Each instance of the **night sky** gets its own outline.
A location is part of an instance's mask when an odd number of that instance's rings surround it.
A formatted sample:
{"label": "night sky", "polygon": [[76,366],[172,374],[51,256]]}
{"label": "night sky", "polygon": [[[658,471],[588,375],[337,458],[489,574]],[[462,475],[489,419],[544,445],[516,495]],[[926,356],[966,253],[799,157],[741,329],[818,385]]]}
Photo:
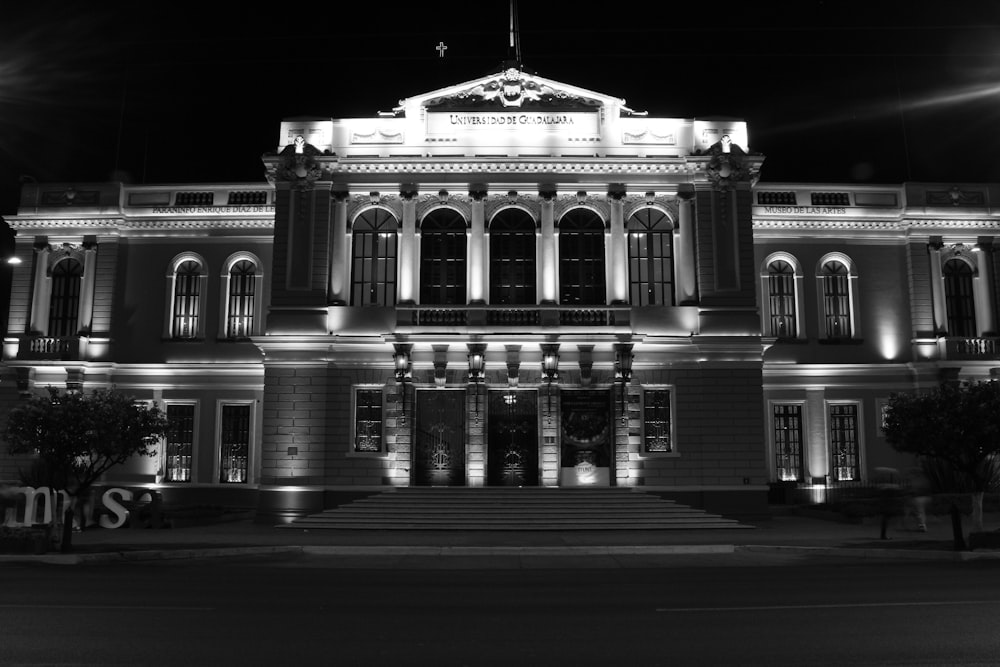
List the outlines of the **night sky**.
{"label": "night sky", "polygon": [[[407,97],[495,72],[508,55],[508,1],[388,3],[265,3],[257,13],[246,2],[227,13],[207,12],[208,0],[198,5],[167,3],[136,12],[136,3],[24,3],[5,9],[0,25],[0,214],[14,214],[21,180],[52,182],[121,180],[138,183],[264,182],[261,154],[275,150],[282,117],[369,117]],[[899,183],[905,181],[1000,181],[997,145],[1000,114],[1000,3],[893,3],[840,1],[764,2],[635,2],[592,6],[577,2],[522,2],[518,9],[522,61],[538,75],[625,99],[630,108],[666,117],[739,117],[749,122],[751,150],[764,154],[763,182]],[[442,59],[434,48],[441,40],[449,47]]]}

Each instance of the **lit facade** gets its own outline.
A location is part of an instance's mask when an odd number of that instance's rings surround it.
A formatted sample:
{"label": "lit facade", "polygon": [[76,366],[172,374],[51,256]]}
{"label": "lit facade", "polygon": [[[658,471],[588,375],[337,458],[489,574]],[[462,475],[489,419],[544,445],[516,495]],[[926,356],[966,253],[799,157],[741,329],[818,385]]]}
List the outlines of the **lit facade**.
{"label": "lit facade", "polygon": [[[8,405],[48,385],[88,388],[112,385],[163,406],[174,425],[158,456],[117,469],[108,483],[155,485],[172,501],[256,505],[262,517],[293,516],[394,485],[635,486],[728,514],[759,515],[775,482],[827,486],[863,482],[876,466],[902,464],[879,433],[881,407],[891,392],[933,385],[943,376],[987,377],[997,358],[993,188],[982,186],[827,186],[756,183],[764,157],[752,153],[743,121],[656,118],[628,109],[624,101],[513,69],[402,101],[394,110],[363,119],[301,119],[282,122],[276,151],[263,157],[267,183],[194,185],[26,184],[18,214],[9,217],[21,264],[14,268],[0,392]],[[3,455],[0,478],[14,480],[19,461]]]}

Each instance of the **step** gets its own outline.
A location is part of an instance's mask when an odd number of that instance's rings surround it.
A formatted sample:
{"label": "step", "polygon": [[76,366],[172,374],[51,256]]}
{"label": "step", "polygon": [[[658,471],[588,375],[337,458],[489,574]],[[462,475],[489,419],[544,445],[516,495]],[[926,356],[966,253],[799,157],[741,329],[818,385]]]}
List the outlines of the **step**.
{"label": "step", "polygon": [[606,489],[571,489],[484,487],[405,487],[385,491],[292,522],[286,527],[316,529],[439,530],[649,530],[750,528],[735,521],[644,492],[618,488]]}

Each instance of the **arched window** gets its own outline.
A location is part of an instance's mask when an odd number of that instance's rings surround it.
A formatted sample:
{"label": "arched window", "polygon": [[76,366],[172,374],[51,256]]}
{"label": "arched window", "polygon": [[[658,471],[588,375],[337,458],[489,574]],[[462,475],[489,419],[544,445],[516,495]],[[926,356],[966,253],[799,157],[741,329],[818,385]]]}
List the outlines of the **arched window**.
{"label": "arched window", "polygon": [[820,274],[822,289],[825,337],[829,339],[844,339],[853,337],[851,310],[850,274],[848,268],[843,262],[834,259],[822,263]]}
{"label": "arched window", "polygon": [[257,268],[254,262],[247,259],[241,259],[233,264],[229,272],[227,319],[225,329],[227,338],[242,338],[250,336],[255,333],[256,292],[257,288],[256,281]]}
{"label": "arched window", "polygon": [[420,300],[421,304],[457,305],[466,303],[466,286],[467,226],[464,217],[453,209],[441,208],[431,212],[424,217],[421,225]]}
{"label": "arched window", "polygon": [[173,338],[185,339],[196,338],[202,333],[200,330],[202,266],[196,259],[186,259],[178,264],[174,273],[174,284],[172,310],[172,320],[171,333]]}
{"label": "arched window", "polygon": [[974,272],[971,266],[961,259],[954,258],[947,261],[942,268],[944,286],[948,336],[960,337],[977,337],[977,332],[973,280]]}
{"label": "arched window", "polygon": [[363,211],[353,222],[351,306],[394,306],[396,302],[396,266],[398,221],[390,212],[380,208],[370,208]]}
{"label": "arched window", "polygon": [[490,224],[489,248],[490,260],[490,304],[523,305],[536,303],[536,245],[535,222],[527,212],[516,208],[509,208],[496,213]]}
{"label": "arched window", "polygon": [[80,293],[83,274],[83,265],[74,258],[68,258],[60,261],[53,266],[51,274],[51,294],[48,325],[48,335],[55,337],[77,336],[79,328],[78,324]]}
{"label": "arched window", "polygon": [[780,338],[795,338],[798,332],[796,310],[795,269],[790,263],[784,260],[774,260],[768,266],[767,277],[770,335]]}
{"label": "arched window", "polygon": [[673,242],[673,227],[668,216],[660,210],[653,208],[644,208],[635,212],[628,220],[626,229],[628,240],[629,266],[630,302],[633,306],[674,305],[673,277],[674,273]]}
{"label": "arched window", "polygon": [[566,305],[603,305],[607,302],[604,237],[605,224],[598,215],[589,209],[577,208],[569,210],[559,221],[559,261],[560,303]]}

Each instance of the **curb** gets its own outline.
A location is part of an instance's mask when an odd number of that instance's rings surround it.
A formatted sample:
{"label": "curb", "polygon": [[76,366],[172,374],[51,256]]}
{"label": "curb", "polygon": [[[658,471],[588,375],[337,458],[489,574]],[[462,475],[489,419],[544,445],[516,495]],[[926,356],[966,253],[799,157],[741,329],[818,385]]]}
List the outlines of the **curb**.
{"label": "curb", "polygon": [[284,554],[305,554],[319,556],[376,556],[457,557],[517,556],[560,557],[599,556],[654,556],[749,553],[783,555],[826,556],[858,559],[963,561],[1000,559],[1000,551],[953,551],[807,546],[710,544],[702,545],[574,546],[526,546],[496,547],[454,546],[323,546],[308,545],[230,547],[98,552],[82,554],[0,554],[0,563],[36,563],[56,565],[71,565],[164,560],[180,560]]}
{"label": "curb", "polygon": [[846,557],[862,559],[905,560],[934,560],[957,561],[983,560],[1000,559],[1000,551],[947,551],[933,550],[836,547],[786,546],[770,545],[744,545],[736,547],[737,551],[775,554]]}

